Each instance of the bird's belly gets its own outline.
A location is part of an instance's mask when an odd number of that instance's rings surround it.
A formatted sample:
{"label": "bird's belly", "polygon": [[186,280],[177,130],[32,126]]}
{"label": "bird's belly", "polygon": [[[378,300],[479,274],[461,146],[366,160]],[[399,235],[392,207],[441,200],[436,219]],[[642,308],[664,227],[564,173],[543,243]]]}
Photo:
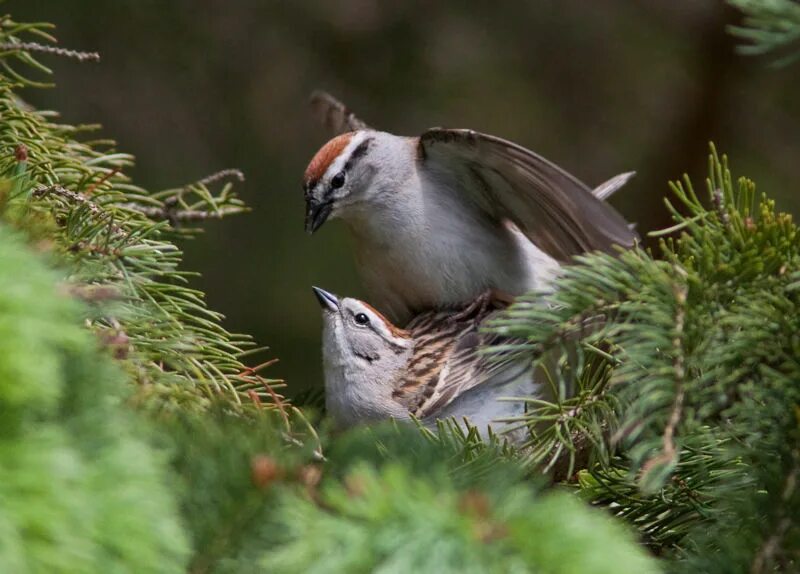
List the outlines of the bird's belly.
{"label": "bird's belly", "polygon": [[541,287],[542,280],[557,264],[542,253],[539,258],[534,247],[523,235],[515,236],[513,230],[503,229],[494,236],[486,234],[466,242],[461,236],[451,238],[445,233],[438,234],[435,238],[407,237],[379,248],[361,250],[357,253],[358,265],[371,300],[380,310],[402,324],[418,312],[436,308],[459,305],[470,301],[490,289],[496,289],[512,295],[518,295],[531,289]]}
{"label": "bird's belly", "polygon": [[488,438],[488,427],[501,436],[511,429],[511,434],[504,435],[513,442],[522,442],[528,438],[527,432],[514,432],[519,427],[518,422],[509,422],[508,419],[514,419],[523,416],[526,410],[526,405],[524,401],[508,399],[521,397],[542,398],[542,387],[540,382],[535,382],[531,370],[525,370],[512,382],[502,385],[494,385],[492,381],[488,381],[458,397],[440,412],[427,421],[428,426],[433,426],[436,419],[453,419],[461,425],[466,420],[470,426],[474,426],[484,438]]}

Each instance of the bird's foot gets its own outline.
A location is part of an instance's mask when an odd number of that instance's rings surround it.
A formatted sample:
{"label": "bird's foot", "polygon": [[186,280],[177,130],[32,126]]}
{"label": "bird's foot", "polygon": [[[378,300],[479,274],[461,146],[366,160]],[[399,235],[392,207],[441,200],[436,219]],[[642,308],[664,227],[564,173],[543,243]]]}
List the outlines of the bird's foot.
{"label": "bird's foot", "polygon": [[454,322],[464,322],[470,320],[474,322],[478,322],[483,319],[487,312],[491,310],[505,308],[513,302],[514,297],[502,291],[495,289],[487,289],[465,307],[450,317],[450,320]]}

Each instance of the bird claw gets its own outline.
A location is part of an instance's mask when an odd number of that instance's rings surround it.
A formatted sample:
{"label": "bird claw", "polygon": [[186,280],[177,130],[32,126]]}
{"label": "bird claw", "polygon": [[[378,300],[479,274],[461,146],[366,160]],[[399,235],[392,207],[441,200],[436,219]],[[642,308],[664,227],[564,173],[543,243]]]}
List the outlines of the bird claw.
{"label": "bird claw", "polygon": [[512,303],[514,298],[507,293],[494,289],[487,289],[460,311],[451,316],[449,319],[454,322],[463,322],[471,320],[476,323],[483,319],[491,307],[503,308]]}

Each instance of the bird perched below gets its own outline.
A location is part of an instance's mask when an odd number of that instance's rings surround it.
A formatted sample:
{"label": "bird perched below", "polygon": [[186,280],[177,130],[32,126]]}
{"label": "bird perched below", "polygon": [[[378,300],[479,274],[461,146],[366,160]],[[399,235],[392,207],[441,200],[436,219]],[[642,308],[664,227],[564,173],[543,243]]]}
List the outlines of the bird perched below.
{"label": "bird perched below", "polygon": [[428,426],[434,426],[436,420],[454,417],[460,422],[465,418],[482,433],[491,425],[494,431],[501,432],[509,428],[498,419],[520,416],[525,412],[525,401],[499,401],[500,396],[537,397],[530,359],[490,360],[479,350],[502,340],[498,336],[481,332],[479,325],[507,304],[494,298],[489,305],[470,305],[466,309],[443,311],[428,311],[417,316],[403,329],[396,327],[378,311],[362,301],[351,298],[340,298],[314,286],[314,292],[323,310],[323,360],[325,379],[325,402],[328,415],[341,427],[390,419],[408,420],[412,414]]}
{"label": "bird perched below", "polygon": [[589,187],[553,163],[514,143],[470,130],[434,128],[417,137],[402,137],[370,129],[330,95],[317,94],[312,102],[317,113],[337,135],[316,153],[305,172],[306,230],[312,234],[330,218],[342,218],[355,239],[356,261],[371,301],[384,310],[391,319],[401,325],[418,312],[463,304],[493,289],[514,295],[538,288],[548,288],[562,264],[575,255],[594,250],[611,251],[615,245],[625,248],[635,245],[637,235],[613,208],[602,200],[625,183],[632,174],[622,174],[599,187],[594,195]]}

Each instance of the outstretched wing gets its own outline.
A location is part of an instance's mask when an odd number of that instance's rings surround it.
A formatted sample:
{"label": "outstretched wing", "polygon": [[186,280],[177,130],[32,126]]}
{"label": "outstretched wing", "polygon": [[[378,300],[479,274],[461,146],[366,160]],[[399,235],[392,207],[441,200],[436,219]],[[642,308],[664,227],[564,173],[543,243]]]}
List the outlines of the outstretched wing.
{"label": "outstretched wing", "polygon": [[370,129],[368,125],[357,117],[341,102],[326,92],[317,90],[311,94],[310,101],[310,107],[316,120],[334,135],[337,135],[348,132],[365,129]]}
{"label": "outstretched wing", "polygon": [[419,155],[431,177],[452,181],[485,211],[499,220],[510,219],[536,245],[557,260],[566,261],[575,255],[594,250],[610,252],[615,244],[625,248],[633,247],[638,237],[620,214],[593,194],[591,189],[569,173],[533,152],[506,140],[470,130],[434,128],[425,132],[419,139]]}

